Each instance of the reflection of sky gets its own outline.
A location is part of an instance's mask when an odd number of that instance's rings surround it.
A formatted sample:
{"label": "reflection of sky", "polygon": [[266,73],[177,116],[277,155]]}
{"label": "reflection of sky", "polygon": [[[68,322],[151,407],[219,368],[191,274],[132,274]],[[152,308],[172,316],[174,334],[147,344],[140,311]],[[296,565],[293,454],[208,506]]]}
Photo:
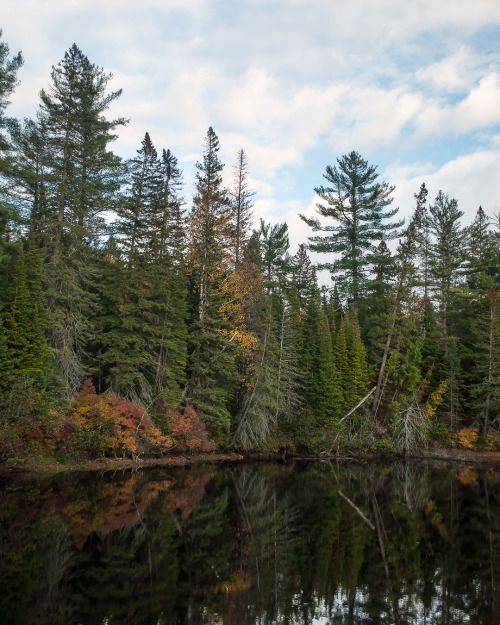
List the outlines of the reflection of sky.
{"label": "reflection of sky", "polygon": [[11,115],[33,115],[38,91],[48,83],[51,67],[75,41],[91,60],[114,74],[113,88],[123,88],[123,94],[110,113],[132,118],[127,128],[121,131],[115,149],[124,157],[133,156],[147,130],[158,149],[170,147],[185,169],[190,197],[195,161],[199,158],[207,128],[211,124],[221,140],[223,162],[231,165],[240,146],[247,150],[256,198],[256,215],[273,220],[289,220],[294,247],[309,233],[297,218],[297,213],[314,211],[314,187],[320,185],[325,166],[353,148],[378,167],[384,179],[396,185],[395,201],[407,216],[414,207],[413,194],[425,180],[432,200],[440,188],[457,199],[469,222],[480,204],[491,216],[500,204],[497,190],[500,173],[500,4],[495,0],[422,0],[413,3],[394,0],[356,0],[350,3],[330,0],[168,0],[106,0],[43,1],[17,0],[2,9],[3,35],[13,53],[22,48],[26,63],[20,74],[22,83],[14,97]]}
{"label": "reflection of sky", "polygon": [[[438,585],[435,590],[436,594],[431,606],[425,610],[422,600],[415,593],[399,599],[397,606],[399,619],[407,625],[418,625],[423,622],[432,625],[437,625],[443,622],[442,602],[443,592],[442,587]],[[349,622],[349,609],[348,592],[340,590],[336,593],[330,608],[324,599],[318,600],[313,619],[310,625],[335,625]],[[369,614],[364,608],[364,604],[368,603],[369,597],[361,590],[357,590],[355,594],[353,615],[354,619],[353,625],[372,622]],[[470,613],[465,605],[463,610],[449,607],[449,614],[455,623],[465,623],[470,621]],[[379,614],[380,623],[391,623],[395,621],[391,611],[391,599],[388,595],[386,599],[388,612]],[[291,622],[295,625],[301,625],[303,621],[299,620]],[[423,585],[423,580],[416,585]],[[440,573],[435,571],[436,576]]]}

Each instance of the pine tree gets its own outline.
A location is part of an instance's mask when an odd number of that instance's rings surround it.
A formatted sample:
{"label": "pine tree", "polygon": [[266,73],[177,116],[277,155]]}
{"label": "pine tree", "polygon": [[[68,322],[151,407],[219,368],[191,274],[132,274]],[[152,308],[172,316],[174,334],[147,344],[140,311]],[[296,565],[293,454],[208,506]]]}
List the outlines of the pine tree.
{"label": "pine tree", "polygon": [[371,361],[375,361],[383,348],[386,332],[387,319],[390,315],[392,303],[392,291],[395,275],[395,261],[385,241],[381,241],[376,251],[371,258],[373,266],[373,277],[367,281],[366,297],[360,307],[360,315],[362,332],[366,339]]}
{"label": "pine tree", "polygon": [[422,183],[418,194],[414,194],[416,204],[415,215],[418,215],[418,227],[416,235],[417,239],[417,257],[420,262],[420,278],[423,289],[423,297],[426,301],[429,296],[429,291],[431,279],[430,272],[430,261],[432,250],[432,242],[430,232],[430,222],[426,204],[428,192],[425,183]]}
{"label": "pine tree", "polygon": [[0,398],[3,391],[10,385],[14,369],[14,365],[12,357],[12,353],[8,346],[8,336],[5,330],[2,317],[0,315]]}
{"label": "pine tree", "polygon": [[435,391],[443,380],[443,335],[438,326],[437,317],[433,304],[427,299],[422,300],[423,312],[420,326],[423,337],[421,349],[422,365],[422,376],[426,379],[427,383],[426,393],[428,397]]}
{"label": "pine tree", "polygon": [[396,214],[398,209],[386,210],[392,202],[391,194],[394,188],[385,183],[375,182],[378,176],[376,168],[361,158],[360,154],[354,151],[337,160],[338,166],[327,166],[324,177],[331,186],[315,188],[315,191],[325,204],[317,204],[319,216],[333,218],[334,224],[322,224],[319,219],[300,217],[315,231],[328,232],[326,236],[309,237],[309,249],[318,252],[340,254],[340,258],[331,262],[322,263],[318,268],[327,268],[336,279],[336,283],[348,300],[356,304],[364,294],[368,263],[367,254],[373,250],[375,241],[384,239],[389,240],[399,235],[396,230],[404,222],[383,223]]}
{"label": "pine tree", "polygon": [[185,259],[187,237],[182,194],[182,173],[178,166],[177,158],[168,150],[163,150],[160,166],[162,174],[162,187],[156,213],[150,217],[150,226],[152,234],[150,244],[151,268],[153,272],[152,287],[153,308],[151,313],[156,331],[147,345],[156,366],[154,393],[162,399],[159,405],[177,406],[181,399],[181,392],[186,383],[187,349],[187,300],[188,282]]}
{"label": "pine tree", "polygon": [[144,256],[150,249],[152,235],[151,221],[158,211],[162,190],[162,174],[156,150],[148,133],[146,133],[136,157],[127,163],[127,176],[128,188],[121,204],[117,209],[119,220],[116,227],[121,236],[123,250],[129,267],[139,266]]}
{"label": "pine tree", "polygon": [[99,288],[100,294],[99,302],[100,308],[96,323],[99,330],[96,350],[99,363],[99,390],[110,390],[127,399],[147,405],[153,400],[151,375],[146,374],[154,368],[147,354],[144,310],[150,305],[149,283],[144,281],[145,276],[140,263],[130,267],[130,260],[118,247],[115,239],[111,237],[103,251],[100,271],[101,275]]}

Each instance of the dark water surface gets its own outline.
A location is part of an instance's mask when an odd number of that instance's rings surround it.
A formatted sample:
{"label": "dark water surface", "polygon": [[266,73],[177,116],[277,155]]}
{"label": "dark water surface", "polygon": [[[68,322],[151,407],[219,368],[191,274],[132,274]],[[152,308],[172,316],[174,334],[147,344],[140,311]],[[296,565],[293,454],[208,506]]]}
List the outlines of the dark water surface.
{"label": "dark water surface", "polygon": [[70,474],[47,478],[4,480],[0,485],[0,618],[2,624],[215,624],[417,624],[500,623],[500,474],[494,469],[478,471],[470,467],[430,467],[419,463],[372,466],[319,464],[206,466],[186,469],[133,472]]}

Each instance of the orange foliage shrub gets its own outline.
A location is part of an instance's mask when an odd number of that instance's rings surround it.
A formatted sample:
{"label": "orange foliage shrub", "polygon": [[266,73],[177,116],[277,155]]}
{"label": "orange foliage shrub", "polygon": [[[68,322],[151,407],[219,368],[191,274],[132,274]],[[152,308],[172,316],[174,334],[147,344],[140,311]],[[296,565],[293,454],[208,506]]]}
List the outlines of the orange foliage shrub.
{"label": "orange foliage shrub", "polygon": [[456,435],[457,445],[462,448],[467,449],[473,449],[476,445],[478,440],[479,434],[479,428],[471,428],[465,427],[460,430]]}
{"label": "orange foliage shrub", "polygon": [[172,444],[171,439],[163,435],[152,423],[145,409],[138,405],[117,397],[111,393],[97,394],[91,381],[87,380],[73,402],[72,410],[69,415],[69,420],[63,428],[63,432],[68,430],[68,425],[74,429],[68,440],[74,448],[95,455],[103,454],[127,456],[169,448]]}
{"label": "orange foliage shrub", "polygon": [[167,412],[169,434],[173,440],[176,451],[203,452],[210,452],[214,447],[208,436],[205,426],[196,412],[192,405],[187,405],[182,413],[176,409],[172,409]]}

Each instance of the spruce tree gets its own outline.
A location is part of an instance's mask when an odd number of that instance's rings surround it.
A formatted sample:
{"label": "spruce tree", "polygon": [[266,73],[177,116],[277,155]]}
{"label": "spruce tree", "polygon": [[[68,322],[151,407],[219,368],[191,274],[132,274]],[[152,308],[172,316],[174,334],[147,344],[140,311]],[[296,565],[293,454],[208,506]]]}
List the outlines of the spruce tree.
{"label": "spruce tree", "polygon": [[5,153],[9,148],[9,144],[7,139],[4,134],[5,129],[11,120],[5,116],[6,109],[9,104],[9,98],[18,83],[17,74],[24,61],[20,52],[11,58],[9,58],[10,51],[7,43],[1,40],[3,33],[0,29],[0,173],[3,174],[8,166],[9,162],[4,160]]}
{"label": "spruce tree", "polygon": [[339,416],[341,405],[341,393],[338,373],[334,357],[329,325],[321,303],[320,293],[315,279],[309,286],[310,293],[308,297],[303,324],[301,353],[299,364],[304,376],[303,380],[304,396],[306,404],[317,423],[323,426],[331,426],[334,422],[334,418]]}
{"label": "spruce tree", "polygon": [[474,376],[471,391],[470,407],[481,422],[483,435],[487,436],[492,425],[497,425],[500,419],[500,290],[491,288],[484,292],[481,298],[484,305],[479,317],[474,338],[474,346],[475,358],[472,367]]}
{"label": "spruce tree", "polygon": [[230,263],[225,248],[230,232],[228,193],[223,185],[221,174],[223,166],[219,159],[219,140],[213,129],[208,129],[202,162],[197,162],[196,189],[189,221],[188,268],[194,296],[191,302],[191,318],[188,341],[189,355],[189,374],[186,397],[195,407],[214,436],[224,436],[229,432],[231,421],[229,406],[230,400],[236,389],[237,379],[236,358],[236,346],[233,339],[234,332],[221,313],[221,308],[225,300],[221,287],[229,272]]}
{"label": "spruce tree", "polygon": [[7,281],[6,269],[10,262],[11,256],[16,253],[9,239],[14,217],[19,221],[13,209],[9,192],[8,177],[14,165],[11,144],[5,133],[7,127],[15,123],[13,119],[7,117],[5,113],[9,103],[9,98],[18,83],[17,74],[24,61],[20,52],[16,55],[10,58],[8,44],[2,40],[2,32],[0,29],[0,303],[5,293]]}
{"label": "spruce tree", "polygon": [[[424,188],[422,185],[419,194],[415,194],[416,206],[413,216],[399,243],[396,256],[394,260],[394,272],[395,278],[388,299],[389,304],[388,313],[383,323],[386,336],[385,345],[382,353],[375,390],[373,396],[371,411],[373,417],[376,413],[380,403],[382,388],[385,378],[387,365],[393,343],[393,339],[404,340],[414,328],[417,322],[416,294],[415,290],[418,283],[417,265],[416,261],[418,255],[422,229],[425,218],[425,197]],[[401,353],[399,346],[397,351]]]}
{"label": "spruce tree", "polygon": [[99,357],[105,384],[119,394],[147,405],[157,415],[163,416],[167,407],[175,406],[180,402],[181,388],[185,382],[186,354],[186,297],[187,285],[183,260],[184,244],[180,190],[181,174],[170,152],[163,152],[163,163],[159,160],[150,136],[146,133],[136,157],[128,163],[128,188],[118,213],[119,219],[115,227],[120,236],[119,240],[109,239],[104,261],[101,300],[103,304],[100,318]]}
{"label": "spruce tree", "polygon": [[236,165],[233,167],[234,171],[234,179],[233,188],[230,194],[230,214],[231,230],[230,243],[232,259],[235,269],[238,269],[242,260],[243,250],[250,237],[251,232],[250,230],[253,216],[251,199],[255,194],[248,187],[248,162],[247,157],[243,149],[238,152]]}
{"label": "spruce tree", "polygon": [[284,223],[272,225],[266,223],[261,219],[258,233],[262,259],[262,268],[265,280],[265,284],[268,295],[275,289],[279,289],[286,286],[288,280],[287,275],[290,269],[290,257],[288,252],[289,246],[288,224]]}
{"label": "spruce tree", "polygon": [[12,355],[12,360],[15,371],[21,374],[33,372],[50,373],[51,366],[50,353],[45,339],[46,319],[46,303],[42,290],[42,265],[39,252],[31,238],[27,245],[27,252],[25,252],[23,244],[19,243],[19,249],[12,273],[12,286],[8,289],[6,307],[4,314],[4,321],[7,338],[7,343]]}
{"label": "spruce tree", "polygon": [[108,121],[104,115],[111,103],[119,97],[121,91],[107,92],[107,86],[112,76],[90,62],[77,46],[73,44],[58,66],[53,68],[51,86],[40,93],[41,103],[38,114],[38,125],[45,139],[42,179],[44,195],[44,207],[37,217],[36,231],[38,240],[44,247],[49,262],[45,266],[49,313],[48,336],[70,394],[76,391],[89,370],[88,353],[90,341],[95,333],[93,318],[96,311],[96,303],[94,282],[96,277],[96,247],[100,237],[105,231],[104,212],[113,208],[120,185],[121,165],[120,159],[108,150],[108,144],[116,138],[115,129],[126,122],[122,119]]}
{"label": "spruce tree", "polygon": [[429,218],[430,230],[435,238],[430,265],[434,284],[435,297],[439,305],[441,323],[445,337],[449,336],[450,328],[450,309],[452,298],[452,289],[457,283],[459,276],[459,271],[463,264],[464,254],[465,233],[461,228],[459,219],[464,215],[458,208],[457,199],[450,199],[443,192],[439,191],[434,204],[429,207],[430,214]]}

